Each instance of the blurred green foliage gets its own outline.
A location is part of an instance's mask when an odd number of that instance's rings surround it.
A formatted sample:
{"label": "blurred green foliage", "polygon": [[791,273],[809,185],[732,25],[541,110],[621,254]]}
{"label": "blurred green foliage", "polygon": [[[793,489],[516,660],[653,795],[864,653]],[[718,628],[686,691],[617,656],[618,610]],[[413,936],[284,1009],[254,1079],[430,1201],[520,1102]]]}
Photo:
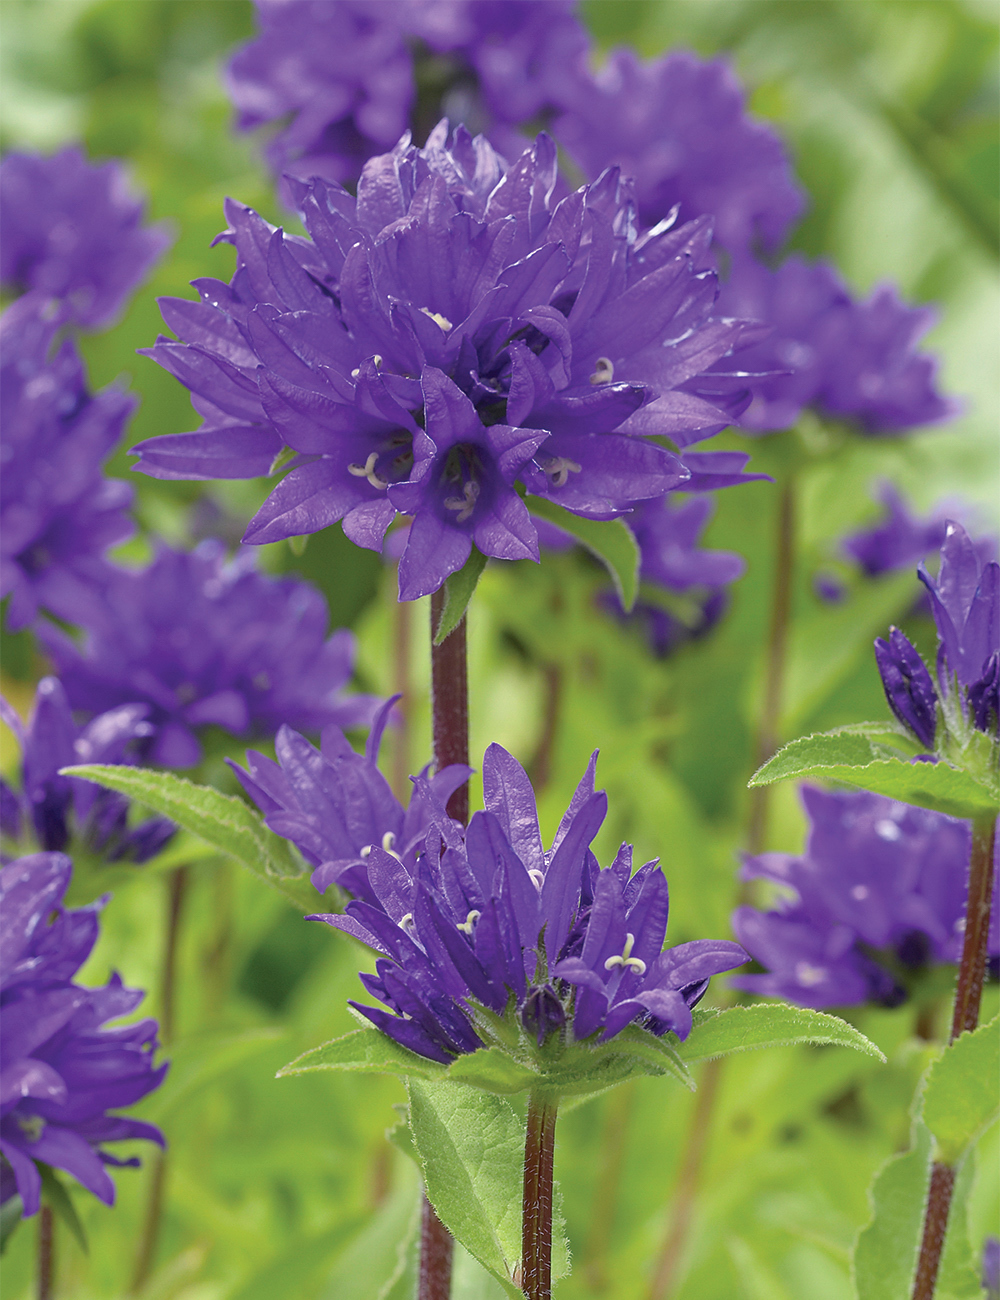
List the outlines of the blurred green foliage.
{"label": "blurred green foliage", "polygon": [[[751,451],[754,467],[781,477],[795,458],[799,485],[792,633],[783,737],[884,715],[870,641],[893,620],[926,642],[911,579],[860,580],[842,565],[837,540],[876,515],[871,484],[891,477],[919,508],[960,496],[989,527],[998,473],[996,12],[986,0],[586,0],[584,13],[602,47],[632,41],[646,56],[679,44],[732,58],[757,111],[785,133],[811,204],[791,246],[835,261],[858,292],[891,277],[911,300],[935,300],[941,316],[927,343],[941,354],[944,386],[965,403],[959,420],[904,440],[790,435],[754,441],[729,432],[715,444]],[[280,1064],[352,1026],[345,1006],[370,958],[352,942],[309,926],[279,897],[229,864],[210,858],[196,864],[181,957],[180,1026],[166,1085],[136,1110],[163,1125],[171,1141],[165,1230],[149,1300],[402,1298],[412,1274],[413,1166],[383,1136],[405,1094],[394,1078],[322,1075],[273,1080]],[[487,568],[470,613],[473,755],[497,739],[533,768],[549,835],[594,747],[612,810],[597,847],[603,861],[627,837],[643,859],[660,855],[672,887],[671,942],[728,934],[759,712],[774,549],[776,487],[758,483],[722,493],[705,544],[741,552],[749,564],[722,625],[665,662],[651,658],[637,629],[612,622],[598,601],[607,579],[582,552]],[[186,392],[137,352],[160,331],[156,295],[185,295],[195,275],[229,276],[232,250],[210,247],[228,193],[283,221],[254,141],[234,135],[218,68],[232,46],[253,30],[248,0],[3,0],[2,146],[48,149],[81,137],[92,155],[126,157],[155,217],[171,220],[177,241],[117,327],[81,340],[94,385],[127,384],[143,399],[127,441],[196,427]],[[909,1008],[857,1014],[856,1021],[890,1057],[888,1066],[834,1048],[780,1049],[726,1065],[676,1300],[848,1300],[850,1243],[871,1214],[865,1189],[874,1171],[907,1143],[912,1093],[930,1054]],[[663,1079],[640,1079],[561,1118],[557,1165],[574,1268],[559,1297],[645,1297],[666,1229],[668,1207],[696,1100]],[[302,548],[264,547],[269,568],[302,573],[327,593],[334,623],[357,629],[360,685],[387,693],[400,682],[394,642],[407,633],[414,700],[407,764],[422,765],[429,749],[427,602],[403,614],[393,601],[393,571],[331,529]],[[113,1211],[69,1187],[92,1244],[89,1259],[64,1232],[59,1239],[59,1295],[101,1300],[127,1293],[151,1169],[118,1171],[119,1203]],[[165,484],[135,475],[141,537],[122,554],[139,558],[154,535],[179,543],[212,533],[235,543],[268,484]],[[92,983],[118,968],[128,983],[156,990],[166,878],[142,869],[116,872],[100,944],[84,975]],[[995,1129],[984,1137],[967,1207],[971,1241],[996,1228],[1000,1195]],[[803,822],[792,787],[774,792],[769,847],[799,849]],[[34,1229],[19,1229],[4,1258],[6,1297],[30,1295]],[[844,572],[849,590],[842,606],[821,605],[811,583],[819,568]],[[459,1257],[455,1294],[485,1299],[499,1294],[466,1257]],[[24,640],[6,647],[5,671],[26,682],[41,666]],[[128,475],[124,446],[110,472]]]}

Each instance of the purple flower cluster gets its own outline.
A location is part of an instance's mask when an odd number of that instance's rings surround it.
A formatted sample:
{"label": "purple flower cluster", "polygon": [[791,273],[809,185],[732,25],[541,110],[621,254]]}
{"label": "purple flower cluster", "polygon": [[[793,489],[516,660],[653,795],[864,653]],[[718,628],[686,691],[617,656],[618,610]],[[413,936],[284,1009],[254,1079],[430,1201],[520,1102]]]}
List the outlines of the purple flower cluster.
{"label": "purple flower cluster", "polygon": [[73,870],[70,860],[60,853],[40,853],[16,860],[0,870],[0,1016],[3,1032],[0,1054],[0,1151],[3,1157],[2,1199],[19,1193],[25,1215],[33,1215],[39,1208],[41,1180],[36,1161],[66,1171],[102,1201],[112,1205],[116,1193],[106,1165],[138,1165],[137,1158],[121,1161],[101,1149],[104,1142],[141,1138],[165,1144],[161,1132],[153,1125],[109,1112],[138,1101],[161,1084],[168,1066],[153,1067],[158,1023],[150,1019],[107,1029],[106,1023],[131,1013],[143,998],[142,991],[125,988],[116,974],[104,988],[84,988],[71,981],[97,942],[99,903],[73,911],[61,906]]}
{"label": "purple flower cluster", "polygon": [[82,620],[94,588],[107,574],[106,549],[130,536],[133,526],[127,513],[133,490],[128,484],[103,476],[102,463],[117,445],[136,400],[113,387],[94,394],[88,392],[82,363],[72,340],[58,338],[58,319],[37,294],[28,294],[8,308],[0,319],[0,457],[3,466],[0,500],[0,596],[10,597],[6,618],[12,631],[30,624],[41,606],[71,623]]}
{"label": "purple flower cluster", "polygon": [[18,739],[22,752],[21,788],[19,792],[0,777],[0,832],[15,842],[29,831],[44,851],[62,851],[76,838],[81,846],[108,861],[126,860],[138,863],[147,861],[163,849],[176,831],[174,823],[157,816],[131,828],[127,825],[129,802],[124,796],[82,780],[60,776],[60,768],[82,763],[134,763],[137,751],[154,730],[145,719],[149,709],[143,704],[128,704],[99,714],[84,726],[76,725],[62,685],[55,677],[45,677],[38,685],[33,713],[26,729],[15,711],[0,697],[0,716]]}
{"label": "purple flower cluster", "polygon": [[875,654],[887,699],[894,714],[928,751],[934,749],[938,728],[938,704],[942,707],[946,735],[961,739],[971,728],[997,737],[1000,710],[1000,565],[995,561],[984,563],[976,547],[961,526],[948,521],[938,576],[934,580],[921,562],[916,572],[928,591],[939,640],[936,670],[937,688],[925,663],[906,636],[898,628],[891,628],[889,639],[876,639]]}
{"label": "purple flower cluster", "polygon": [[374,975],[361,975],[365,988],[389,1010],[352,1003],[378,1028],[415,1053],[444,1062],[485,1045],[476,1028],[476,1005],[504,1015],[513,997],[522,1029],[541,1046],[551,1034],[606,1041],[633,1022],[660,1036],[670,1030],[683,1039],[691,1029],[691,1009],[705,992],[711,976],[741,965],[746,955],[734,942],[698,941],[663,950],[668,911],[667,882],[655,861],[632,873],[631,848],[623,844],[611,867],[602,871],[589,846],[607,814],[607,797],[594,789],[595,754],[548,851],[543,848],[532,789],[522,767],[502,747],[491,745],[483,763],[485,810],[474,815],[467,829],[448,818],[440,798],[424,783],[422,797],[431,822],[414,852],[399,856],[390,840],[370,843],[351,873],[356,896],[343,914],[316,917],[366,943],[381,955]]}
{"label": "purple flower cluster", "polygon": [[889,284],[877,287],[867,301],[854,300],[833,266],[792,255],[774,271],[745,256],[735,260],[719,306],[729,314],[766,322],[773,331],[742,357],[745,366],[763,377],[755,383],[753,400],[740,421],[749,431],[764,432],[789,428],[806,407],[835,420],[849,420],[867,434],[892,435],[954,415],[956,405],[941,396],[935,386],[935,359],[916,350],[916,343],[935,320],[931,309],[906,307]]}
{"label": "purple flower cluster", "polygon": [[0,255],[0,280],[6,290],[35,291],[42,297],[57,299],[64,318],[87,327],[108,326],[119,313],[130,295],[172,241],[165,226],[143,226],[144,203],[132,193],[121,165],[114,161],[92,166],[78,147],[69,147],[50,157],[14,152],[7,154],[0,168],[0,225],[4,231]]}
{"label": "purple flower cluster", "polygon": [[757,328],[712,315],[717,283],[707,264],[710,229],[706,220],[636,234],[630,188],[614,169],[556,204],[556,152],[544,134],[509,170],[487,142],[441,124],[421,151],[407,143],[366,163],[356,198],[319,179],[298,191],[309,240],[283,235],[248,209],[230,203],[228,239],[237,247],[237,270],[231,285],[200,280],[201,303],[165,299],[164,318],[184,342],[161,339],[149,354],[191,388],[206,422],[199,432],[155,438],[137,446],[140,470],[164,478],[248,477],[268,472],[278,455],[292,467],[251,522],[245,540],[260,543],[318,530],[340,519],[354,542],[377,550],[396,511],[414,517],[400,568],[401,599],[428,595],[465,562],[473,546],[500,559],[538,558],[537,534],[517,487],[591,518],[607,519],[703,475],[713,488],[742,480],[743,457],[700,452],[692,469],[651,439],[666,436],[682,449],[721,430],[749,400],[746,377],[728,358]]}
{"label": "purple flower cluster", "polygon": [[242,130],[273,122],[282,123],[267,145],[267,159],[276,172],[305,180],[315,176],[353,185],[370,157],[392,146],[412,123],[414,114],[431,121],[452,114],[491,134],[494,144],[516,156],[524,146],[511,127],[543,117],[567,99],[566,89],[585,60],[588,40],[574,14],[574,0],[385,0],[374,6],[366,0],[256,0],[260,34],[234,54],[226,78]]}
{"label": "purple flower cluster", "polygon": [[[915,566],[940,549],[945,540],[948,523],[947,512],[939,507],[927,518],[920,518],[910,513],[905,500],[891,483],[883,483],[877,496],[886,511],[874,526],[847,537],[843,544],[843,550],[870,577]],[[996,536],[987,534],[973,542],[982,565],[997,558],[998,542]]]}
{"label": "purple flower cluster", "polygon": [[[971,833],[967,823],[866,792],[827,792],[804,786],[801,793],[811,826],[804,855],[769,853],[745,861],[742,879],[764,879],[791,893],[766,912],[743,906],[734,914],[733,927],[739,941],[768,973],[738,976],[732,983],[751,992],[780,997],[817,1009],[874,1001],[891,1007],[904,1000],[914,976],[932,963],[957,962],[961,954]],[[988,950],[993,959],[1000,953],[1000,900],[995,889]]]}
{"label": "purple flower cluster", "polygon": [[334,721],[349,727],[368,722],[377,701],[366,695],[344,696],[354,659],[354,636],[343,628],[328,638],[328,611],[322,595],[307,583],[259,574],[247,554],[228,564],[221,544],[205,542],[193,552],[175,552],[164,546],[145,570],[115,569],[94,597],[82,623],[87,635],[82,648],[56,627],[44,624],[38,629],[47,653],[56,665],[71,708],[92,717],[128,705],[147,705],[146,721],[152,728],[144,757],[168,767],[191,767],[202,758],[198,732],[211,723],[235,734],[273,734],[284,721],[313,732]]}

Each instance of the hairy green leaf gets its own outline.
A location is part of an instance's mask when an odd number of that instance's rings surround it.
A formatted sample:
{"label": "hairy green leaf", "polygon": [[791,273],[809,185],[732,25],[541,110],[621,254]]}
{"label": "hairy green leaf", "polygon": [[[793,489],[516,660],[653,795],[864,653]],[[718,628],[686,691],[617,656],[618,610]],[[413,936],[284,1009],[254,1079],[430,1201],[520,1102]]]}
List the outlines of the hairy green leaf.
{"label": "hairy green leaf", "polygon": [[445,1066],[409,1051],[375,1028],[360,1028],[305,1053],[280,1069],[276,1077],[284,1077],[320,1070],[349,1070],[373,1073],[389,1073],[406,1077],[413,1076],[429,1079],[443,1078],[446,1072]]}
{"label": "hairy green leaf", "polygon": [[688,1037],[677,1049],[682,1061],[689,1062],[760,1048],[798,1043],[827,1044],[849,1047],[883,1060],[885,1056],[868,1038],[847,1022],[830,1014],[777,1002],[759,1002],[696,1015],[694,1027]]}
{"label": "hairy green leaf", "polygon": [[873,1217],[856,1239],[852,1261],[852,1271],[859,1300],[902,1300],[910,1296],[921,1235],[925,1203],[930,1176],[932,1143],[930,1134],[922,1122],[914,1125],[914,1143],[910,1151],[890,1157],[875,1176],[869,1192]]}
{"label": "hairy green leaf", "polygon": [[507,1095],[530,1089],[538,1083],[539,1077],[537,1072],[521,1064],[501,1048],[482,1048],[470,1054],[460,1055],[448,1069],[448,1077],[452,1080],[498,1094]]}
{"label": "hairy green leaf", "polygon": [[306,867],[289,842],[269,829],[258,812],[238,797],[224,794],[210,787],[200,786],[170,772],[114,765],[82,765],[62,769],[63,774],[80,777],[117,791],[169,818],[221,851],[235,858],[255,876],[273,886],[305,910],[315,910],[319,897],[309,884]]}
{"label": "hairy green leaf", "polygon": [[955,1166],[986,1127],[994,1121],[1000,1112],[1000,1099],[997,1094],[997,1081],[1000,1076],[1000,1017],[970,1033],[964,1033],[945,1049],[929,1069],[923,1099],[923,1119],[939,1145],[937,1159]]}
{"label": "hairy green leaf", "polygon": [[961,818],[972,818],[996,812],[1000,806],[995,791],[969,774],[944,762],[911,762],[863,735],[842,731],[799,738],[785,746],[756,772],[749,783],[751,787],[767,785],[781,780],[811,778],[840,782]]}
{"label": "hairy green leaf", "polygon": [[525,501],[531,513],[557,526],[571,535],[605,565],[612,579],[620,601],[626,610],[632,610],[638,590],[639,550],[633,534],[623,520],[598,521],[577,516],[543,498],[528,496]]}
{"label": "hairy green leaf", "polygon": [[474,546],[470,557],[459,571],[450,575],[444,585],[445,598],[440,620],[433,632],[433,644],[438,647],[458,625],[465,613],[486,564],[486,557]]}

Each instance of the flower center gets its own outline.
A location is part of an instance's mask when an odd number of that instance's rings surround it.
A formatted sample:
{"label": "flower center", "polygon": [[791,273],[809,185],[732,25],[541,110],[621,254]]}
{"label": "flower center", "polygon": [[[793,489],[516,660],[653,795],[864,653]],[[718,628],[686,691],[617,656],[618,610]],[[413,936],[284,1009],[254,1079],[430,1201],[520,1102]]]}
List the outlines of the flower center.
{"label": "flower center", "polygon": [[461,523],[465,522],[473,513],[480,494],[479,484],[474,481],[468,481],[462,486],[463,497],[447,497],[444,501],[445,508],[456,512],[456,522]]}
{"label": "flower center", "polygon": [[635,941],[633,933],[627,933],[624,947],[621,954],[609,957],[604,964],[606,970],[610,971],[619,966],[624,969],[633,968],[640,975],[646,974],[646,963],[640,959],[630,955]]}
{"label": "flower center", "polygon": [[553,457],[541,462],[543,469],[554,487],[559,488],[565,486],[571,472],[581,472],[581,466],[565,457]]}

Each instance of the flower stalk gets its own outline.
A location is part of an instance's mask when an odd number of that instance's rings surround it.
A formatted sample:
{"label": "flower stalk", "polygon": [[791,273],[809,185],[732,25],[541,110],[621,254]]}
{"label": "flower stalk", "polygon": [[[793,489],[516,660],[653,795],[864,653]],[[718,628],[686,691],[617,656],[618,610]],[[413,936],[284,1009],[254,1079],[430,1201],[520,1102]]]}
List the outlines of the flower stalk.
{"label": "flower stalk", "polygon": [[549,1096],[532,1092],[528,1104],[523,1187],[521,1285],[527,1300],[551,1300],[552,1209],[553,1205],[553,1172],[557,1102]]}
{"label": "flower stalk", "polygon": [[40,1208],[38,1225],[37,1248],[37,1300],[52,1300],[54,1293],[54,1218],[52,1209],[47,1203],[43,1203]]}
{"label": "flower stalk", "polygon": [[[958,973],[950,1041],[977,1028],[987,960],[987,945],[992,897],[996,823],[996,816],[990,815],[974,819],[963,951]],[[946,1235],[950,1206],[957,1170],[946,1163],[936,1161],[933,1165],[918,1262],[912,1296],[913,1300],[932,1300]]]}

